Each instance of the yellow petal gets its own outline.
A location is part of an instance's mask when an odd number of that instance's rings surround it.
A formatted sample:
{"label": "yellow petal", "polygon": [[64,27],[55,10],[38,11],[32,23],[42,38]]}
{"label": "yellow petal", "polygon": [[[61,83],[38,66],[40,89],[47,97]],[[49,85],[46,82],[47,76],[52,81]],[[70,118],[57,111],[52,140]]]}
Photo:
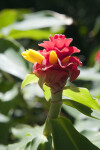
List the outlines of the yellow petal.
{"label": "yellow petal", "polygon": [[22,55],[25,59],[33,63],[37,62],[37,63],[41,64],[44,58],[39,52],[38,52],[34,50],[31,49],[27,50],[25,51],[27,52],[23,52]]}
{"label": "yellow petal", "polygon": [[33,63],[35,62],[29,57],[30,56],[26,53],[28,52],[24,52],[22,53],[21,53],[24,58],[25,59],[30,62]]}
{"label": "yellow petal", "polygon": [[50,65],[51,64],[56,64],[57,62],[57,53],[56,55],[55,51],[51,51],[49,58]]}
{"label": "yellow petal", "polygon": [[68,63],[69,61],[70,56],[65,57],[62,61],[64,63]]}

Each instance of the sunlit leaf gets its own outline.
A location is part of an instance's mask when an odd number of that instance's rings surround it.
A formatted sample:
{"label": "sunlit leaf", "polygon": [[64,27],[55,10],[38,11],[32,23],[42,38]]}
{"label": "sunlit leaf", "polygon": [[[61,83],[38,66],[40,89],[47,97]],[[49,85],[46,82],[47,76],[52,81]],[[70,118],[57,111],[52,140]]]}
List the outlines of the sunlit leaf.
{"label": "sunlit leaf", "polygon": [[51,119],[51,126],[53,138],[54,148],[56,150],[62,150],[60,149],[67,150],[65,149],[72,150],[99,150],[99,148],[94,145],[86,138],[82,135],[73,127],[71,122],[68,119],[61,117],[57,119]]}
{"label": "sunlit leaf", "polygon": [[75,108],[82,113],[90,117],[97,118],[95,119],[100,119],[100,111],[95,111],[97,110],[91,109],[91,108],[84,105],[80,103],[69,99],[64,99],[66,100],[63,100],[65,105],[71,106],[71,107]]}
{"label": "sunlit leaf", "polygon": [[[31,128],[27,127],[26,129],[28,130],[25,130],[25,127],[23,131],[22,129],[23,139],[21,141],[21,142],[13,144],[11,144],[9,145],[7,150],[34,150],[32,149],[36,150],[38,149],[39,150],[51,150],[52,144],[52,140],[51,136],[47,137],[46,137],[41,133],[44,131],[40,130],[43,128],[39,127]],[[21,130],[17,131],[19,130],[16,130],[12,132],[16,132],[14,133],[18,135],[16,136],[22,136],[21,134]]]}
{"label": "sunlit leaf", "polygon": [[33,128],[33,127],[30,126],[25,124],[23,124],[19,125],[21,124],[18,125],[14,128],[11,129],[11,131],[14,137],[19,139],[23,139],[26,135],[26,138],[28,136],[32,136],[32,138],[33,138],[39,135],[40,134],[42,134],[43,126],[41,127],[37,126]]}
{"label": "sunlit leaf", "polygon": [[[51,32],[48,30],[28,30],[24,31],[16,30],[11,30],[10,34],[7,36],[15,39],[19,39],[24,38],[25,39],[26,38],[30,38],[36,40],[44,39],[48,39],[49,35],[50,37]],[[52,35],[54,35],[53,33]]]}
{"label": "sunlit leaf", "polygon": [[67,105],[63,104],[62,107],[66,113],[67,113],[71,116],[76,119],[79,118],[80,114],[80,112],[76,109]]}
{"label": "sunlit leaf", "polygon": [[6,10],[2,10],[0,13],[0,28],[4,27],[11,24],[16,20],[17,16],[17,11],[13,9],[4,9]]}
{"label": "sunlit leaf", "polygon": [[50,87],[49,87],[44,84],[43,86],[44,92],[43,90],[45,98],[47,100],[48,102],[51,96],[51,94]]}
{"label": "sunlit leaf", "polygon": [[97,100],[92,98],[91,94],[89,93],[88,89],[84,88],[74,87],[66,87],[63,91],[63,95],[72,99],[72,100],[84,105],[95,110],[100,110],[100,108]]}
{"label": "sunlit leaf", "polygon": [[[84,133],[91,131],[89,132],[94,132],[95,135],[99,130],[100,126],[100,120],[97,120],[93,118],[84,118],[86,119],[79,118],[81,119],[77,119],[75,123],[75,128],[84,135],[87,135]],[[89,134],[90,136],[90,133]]]}
{"label": "sunlit leaf", "polygon": [[21,53],[24,49],[20,44],[15,41],[10,39],[0,38],[0,53],[1,51],[0,56],[0,69],[5,72],[9,73],[21,79],[23,79],[28,72],[28,70],[25,60],[22,58]]}
{"label": "sunlit leaf", "polygon": [[[30,145],[30,149],[29,150],[34,150],[32,149],[37,150],[37,149],[40,150],[51,150],[52,148],[52,140],[51,136],[47,137],[46,137],[42,135],[39,136],[41,137],[37,137],[34,139],[29,143]],[[27,150],[26,148],[28,147],[25,147],[25,150]]]}
{"label": "sunlit leaf", "polygon": [[27,85],[31,83],[35,83],[38,82],[39,79],[35,74],[31,73],[29,74],[27,74],[23,82],[22,83],[22,88]]}
{"label": "sunlit leaf", "polygon": [[2,33],[6,34],[5,33],[7,34],[5,35],[9,35],[10,31],[13,29],[22,31],[36,29],[51,27],[57,27],[65,25],[69,25],[73,24],[73,19],[70,17],[65,16],[64,14],[60,14],[52,11],[40,11],[38,12],[32,13],[23,15],[24,19],[23,20],[19,22],[15,22],[15,23],[7,27],[3,28]]}
{"label": "sunlit leaf", "polygon": [[92,118],[89,118],[85,119],[81,119],[80,121],[80,119],[76,121],[75,126],[76,129],[80,132],[82,133],[80,134],[82,134],[86,137],[94,144],[100,148],[100,131],[99,133],[100,125],[100,120],[96,120]]}

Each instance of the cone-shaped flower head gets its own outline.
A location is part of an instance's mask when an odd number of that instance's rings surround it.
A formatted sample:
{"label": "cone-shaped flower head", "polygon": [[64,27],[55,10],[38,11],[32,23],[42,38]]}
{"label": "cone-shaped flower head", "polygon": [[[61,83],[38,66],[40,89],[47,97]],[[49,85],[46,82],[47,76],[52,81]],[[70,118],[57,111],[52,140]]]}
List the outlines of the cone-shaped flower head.
{"label": "cone-shaped flower head", "polygon": [[39,77],[39,83],[42,88],[43,83],[44,83],[51,88],[54,93],[59,92],[65,85],[68,78],[70,78],[70,81],[74,81],[78,76],[80,74],[80,70],[78,70],[77,66],[81,66],[83,64],[79,61],[78,57],[72,56],[70,56],[74,53],[76,53],[80,52],[80,50],[73,46],[69,46],[72,41],[72,39],[70,38],[65,38],[65,36],[56,34],[53,38],[52,36],[49,37],[49,41],[43,41],[45,42],[38,45],[45,48],[42,50],[37,51],[30,49],[25,52],[21,53],[24,58],[32,63],[34,63],[33,69],[33,73],[37,76]]}
{"label": "cone-shaped flower head", "polygon": [[100,50],[96,53],[95,60],[95,61],[100,63]]}

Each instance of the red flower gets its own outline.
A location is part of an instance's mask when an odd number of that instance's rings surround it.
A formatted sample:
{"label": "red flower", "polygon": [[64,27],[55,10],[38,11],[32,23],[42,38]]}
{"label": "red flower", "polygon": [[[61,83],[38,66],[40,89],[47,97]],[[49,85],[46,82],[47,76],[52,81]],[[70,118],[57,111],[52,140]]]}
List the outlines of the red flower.
{"label": "red flower", "polygon": [[79,61],[78,57],[72,56],[70,56],[74,53],[76,53],[80,52],[80,50],[73,46],[69,46],[72,41],[72,39],[70,38],[65,38],[65,36],[63,35],[57,35],[57,33],[54,37],[50,36],[49,39],[49,41],[44,41],[44,43],[38,45],[44,47],[44,49],[37,52],[33,50],[27,50],[26,52],[22,53],[23,57],[34,64],[33,69],[33,73],[37,76],[39,77],[39,83],[41,87],[43,84],[44,83],[51,88],[54,93],[57,92],[58,92],[65,86],[66,82],[67,79],[70,78],[70,81],[74,81],[78,76],[80,74],[80,70],[78,70],[77,66],[81,66],[83,64]]}
{"label": "red flower", "polygon": [[96,53],[95,60],[96,62],[100,62],[100,50]]}

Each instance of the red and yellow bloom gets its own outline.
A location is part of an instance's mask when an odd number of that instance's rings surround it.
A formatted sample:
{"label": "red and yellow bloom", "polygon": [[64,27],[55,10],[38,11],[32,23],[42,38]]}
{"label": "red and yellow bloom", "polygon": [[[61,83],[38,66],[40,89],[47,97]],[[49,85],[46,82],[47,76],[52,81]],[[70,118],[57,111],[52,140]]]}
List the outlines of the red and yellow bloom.
{"label": "red and yellow bloom", "polygon": [[79,61],[78,57],[72,56],[70,56],[74,53],[79,53],[80,51],[80,50],[73,46],[69,46],[72,41],[72,39],[70,38],[65,38],[65,36],[56,34],[54,37],[50,36],[49,39],[49,41],[43,41],[45,42],[38,45],[45,48],[42,50],[37,51],[30,49],[25,52],[21,53],[24,58],[32,63],[34,63],[33,69],[33,73],[37,76],[39,77],[39,81],[40,85],[44,83],[48,86],[55,92],[57,92],[63,88],[66,83],[66,81],[69,77],[70,79],[70,81],[74,81],[78,76],[80,74],[80,70],[78,70],[77,66],[81,66],[83,64]]}

